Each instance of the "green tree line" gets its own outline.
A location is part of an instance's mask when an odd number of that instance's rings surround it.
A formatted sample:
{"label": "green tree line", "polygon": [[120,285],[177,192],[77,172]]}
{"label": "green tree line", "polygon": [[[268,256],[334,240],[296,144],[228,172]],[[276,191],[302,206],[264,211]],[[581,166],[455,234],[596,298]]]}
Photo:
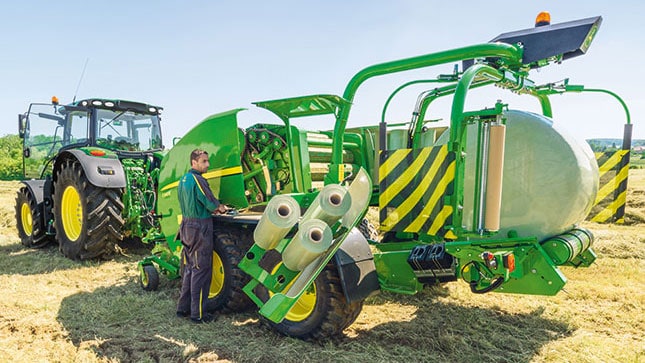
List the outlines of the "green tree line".
{"label": "green tree line", "polygon": [[18,180],[22,179],[22,141],[18,135],[6,135],[1,137],[0,138],[0,180]]}

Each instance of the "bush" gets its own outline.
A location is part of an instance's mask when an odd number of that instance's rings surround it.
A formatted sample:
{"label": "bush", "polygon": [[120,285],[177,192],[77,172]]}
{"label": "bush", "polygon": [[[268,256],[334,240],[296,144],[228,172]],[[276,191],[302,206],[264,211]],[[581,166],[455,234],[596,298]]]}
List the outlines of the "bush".
{"label": "bush", "polygon": [[22,141],[18,135],[6,135],[1,137],[0,138],[0,180],[18,180],[22,179]]}

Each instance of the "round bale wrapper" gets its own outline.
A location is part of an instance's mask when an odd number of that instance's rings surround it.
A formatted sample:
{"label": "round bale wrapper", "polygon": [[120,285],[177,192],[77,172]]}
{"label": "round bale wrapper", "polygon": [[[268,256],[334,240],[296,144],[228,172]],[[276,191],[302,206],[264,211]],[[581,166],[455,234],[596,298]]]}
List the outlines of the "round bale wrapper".
{"label": "round bale wrapper", "polygon": [[[512,110],[505,112],[506,122],[506,136],[502,188],[501,224],[497,236],[504,237],[512,230],[516,231],[520,237],[535,237],[540,241],[567,231],[585,219],[592,207],[598,190],[599,173],[594,155],[588,144],[573,137],[547,117],[530,112]],[[464,186],[464,224],[467,229],[472,229],[475,176],[476,138],[475,127],[469,128]]]}

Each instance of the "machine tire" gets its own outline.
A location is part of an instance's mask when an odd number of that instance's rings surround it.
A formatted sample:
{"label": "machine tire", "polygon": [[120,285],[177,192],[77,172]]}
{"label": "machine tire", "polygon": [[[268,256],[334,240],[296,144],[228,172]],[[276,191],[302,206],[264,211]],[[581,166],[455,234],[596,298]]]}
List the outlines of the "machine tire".
{"label": "machine tire", "polygon": [[25,247],[34,248],[40,248],[46,246],[51,240],[45,233],[44,223],[41,210],[37,207],[36,199],[27,187],[23,187],[17,192],[15,209],[16,213],[16,225],[21,242]]}
{"label": "machine tire", "polygon": [[63,164],[54,183],[54,219],[56,232],[56,238],[64,255],[69,258],[77,260],[83,260],[102,257],[114,251],[116,243],[123,239],[123,232],[124,220],[121,215],[124,207],[121,197],[122,189],[103,188],[92,185],[88,180],[78,160],[68,159]]}
{"label": "machine tire", "polygon": [[220,228],[216,227],[214,231],[214,238],[213,265],[212,278],[207,307],[208,311],[237,312],[245,311],[255,305],[245,293],[242,289],[250,280],[250,277],[238,268],[238,263],[243,259],[244,255],[253,242],[251,234],[243,229],[237,228]]}
{"label": "machine tire", "polygon": [[[329,262],[313,283],[315,298],[315,303],[310,314],[303,319],[291,320],[289,314],[278,324],[260,316],[261,321],[271,329],[283,335],[305,340],[323,340],[338,336],[357,319],[362,309],[364,300],[355,301],[350,303],[346,300],[337,267],[333,262]],[[265,288],[258,288],[256,291],[259,298],[266,302],[270,296]]]}
{"label": "machine tire", "polygon": [[379,234],[377,229],[367,218],[363,218],[357,227],[358,229],[365,238],[372,241],[378,241]]}
{"label": "machine tire", "polygon": [[148,291],[157,291],[159,284],[159,274],[156,268],[152,265],[144,265],[140,274],[140,283],[143,290]]}

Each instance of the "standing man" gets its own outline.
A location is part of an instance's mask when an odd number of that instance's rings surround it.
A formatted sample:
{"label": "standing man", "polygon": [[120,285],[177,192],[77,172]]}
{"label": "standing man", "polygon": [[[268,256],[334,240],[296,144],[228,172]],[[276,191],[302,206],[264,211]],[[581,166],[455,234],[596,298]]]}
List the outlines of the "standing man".
{"label": "standing man", "polygon": [[190,317],[193,322],[200,323],[213,321],[216,317],[206,312],[206,303],[208,298],[212,275],[213,237],[213,226],[212,213],[223,213],[227,210],[214,196],[206,180],[202,174],[208,170],[209,165],[208,152],[195,148],[190,155],[191,168],[180,180],[178,188],[178,195],[182,216],[180,228],[180,235],[183,246],[182,257],[182,286],[177,308],[177,317]]}

